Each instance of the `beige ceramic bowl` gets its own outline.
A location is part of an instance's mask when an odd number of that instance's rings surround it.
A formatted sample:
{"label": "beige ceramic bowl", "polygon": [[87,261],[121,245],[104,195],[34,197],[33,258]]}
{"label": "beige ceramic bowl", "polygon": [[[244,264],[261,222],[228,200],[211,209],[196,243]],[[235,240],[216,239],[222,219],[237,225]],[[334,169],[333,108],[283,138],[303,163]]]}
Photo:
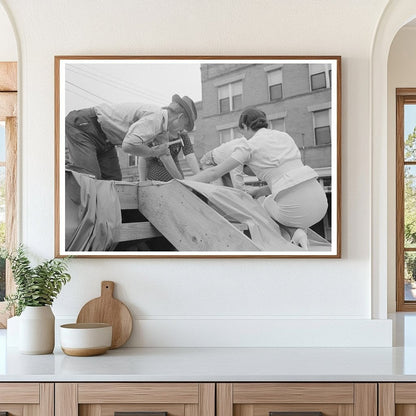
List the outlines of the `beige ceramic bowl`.
{"label": "beige ceramic bowl", "polygon": [[110,348],[112,339],[112,326],[105,323],[72,323],[70,324],[65,324],[60,326],[60,335],[61,347],[64,353],[73,356],[90,356],[102,354]]}

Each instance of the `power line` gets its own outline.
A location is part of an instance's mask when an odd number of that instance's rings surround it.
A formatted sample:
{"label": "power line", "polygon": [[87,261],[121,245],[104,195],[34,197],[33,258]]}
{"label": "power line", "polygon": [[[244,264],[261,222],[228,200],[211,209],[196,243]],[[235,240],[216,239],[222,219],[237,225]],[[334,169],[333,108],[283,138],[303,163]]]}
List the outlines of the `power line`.
{"label": "power line", "polygon": [[[71,69],[70,70],[78,75],[90,78],[100,82],[108,85],[113,88],[118,90],[122,90],[130,94],[130,95],[134,95],[137,99],[137,94],[145,95],[140,92],[136,92],[131,88],[127,89],[126,87],[119,86],[117,85],[113,82],[104,80],[104,79],[92,74],[81,74],[78,72]],[[156,100],[152,97],[144,97],[144,99],[149,100],[154,103],[159,105],[163,104],[158,100]]]}
{"label": "power line", "polygon": [[94,105],[96,102],[90,98],[85,95],[79,93],[68,88],[67,88],[66,92],[73,94],[81,98],[82,98],[87,101]]}
{"label": "power line", "polygon": [[131,84],[126,81],[122,81],[119,79],[104,74],[100,75],[94,74],[87,70],[80,68],[76,69],[84,73],[83,75],[97,80],[113,87],[127,92],[133,95],[138,94],[143,96],[147,99],[160,105],[166,104],[166,100],[163,97],[152,92],[148,92],[140,88],[132,86]]}
{"label": "power line", "polygon": [[95,80],[108,85],[113,88],[124,91],[132,95],[138,95],[143,96],[144,99],[149,100],[156,104],[161,105],[166,105],[166,99],[161,96],[151,92],[147,92],[137,87],[135,87],[125,81],[121,81],[115,78],[108,76],[95,74],[81,68],[76,68],[76,70],[72,67],[67,69],[81,76],[84,76]]}
{"label": "power line", "polygon": [[69,81],[64,81],[68,84],[85,92],[90,95],[98,98],[103,101],[107,103],[110,103],[110,101],[102,97],[87,90]]}
{"label": "power line", "polygon": [[[131,84],[123,79],[113,76],[115,75],[105,74],[101,73],[101,76],[106,78],[111,81],[110,82],[118,84],[126,88],[132,89],[142,93],[149,96],[152,96],[157,99],[165,101],[165,98],[160,94],[145,88],[141,86],[140,87],[136,84],[132,84],[137,86],[132,88]],[[98,76],[98,75],[85,68],[83,68],[77,67],[77,70],[90,74],[94,76]]]}

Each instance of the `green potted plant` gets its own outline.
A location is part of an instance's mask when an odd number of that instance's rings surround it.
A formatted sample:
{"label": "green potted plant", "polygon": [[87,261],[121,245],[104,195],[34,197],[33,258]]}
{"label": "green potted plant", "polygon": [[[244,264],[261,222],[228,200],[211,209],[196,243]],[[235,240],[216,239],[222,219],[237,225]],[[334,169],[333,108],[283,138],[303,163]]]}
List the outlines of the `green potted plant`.
{"label": "green potted plant", "polygon": [[16,250],[9,252],[5,251],[3,255],[10,261],[11,268],[16,286],[16,292],[5,297],[9,310],[13,310],[15,315],[19,316],[19,351],[27,354],[44,354],[51,353],[54,348],[54,341],[55,319],[51,307],[53,302],[63,287],[70,279],[68,271],[68,258],[46,260],[36,266],[32,266],[23,246],[19,246]]}

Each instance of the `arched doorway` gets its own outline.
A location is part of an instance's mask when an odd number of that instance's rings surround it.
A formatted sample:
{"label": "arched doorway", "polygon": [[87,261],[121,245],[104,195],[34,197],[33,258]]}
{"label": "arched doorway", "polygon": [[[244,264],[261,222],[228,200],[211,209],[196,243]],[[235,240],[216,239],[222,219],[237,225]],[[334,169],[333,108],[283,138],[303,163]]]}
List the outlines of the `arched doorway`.
{"label": "arched doorway", "polygon": [[380,19],[374,39],[371,58],[371,98],[372,174],[372,231],[371,242],[372,264],[372,317],[378,319],[386,319],[388,310],[387,303],[388,296],[394,291],[395,283],[392,283],[392,271],[395,267],[395,227],[390,226],[395,217],[395,175],[391,168],[392,161],[389,152],[391,138],[389,134],[389,120],[392,116],[389,104],[388,77],[388,58],[391,45],[398,31],[405,25],[416,17],[416,3],[412,0],[397,0],[389,3]]}
{"label": "arched doorway", "polygon": [[[416,203],[413,196],[415,192],[414,178],[416,170],[413,145],[415,136],[416,116],[416,54],[413,53],[416,40],[416,18],[399,29],[392,42],[388,60],[388,149],[389,158],[388,162],[389,178],[395,176],[396,182],[389,181],[388,185],[390,205],[396,198],[396,219],[390,214],[388,224],[389,228],[389,254],[396,250],[396,262],[391,261],[388,267],[389,284],[388,297],[388,311],[416,311],[416,251],[414,242],[416,241],[416,230],[414,218]],[[389,214],[395,212],[394,207],[389,206]],[[396,145],[392,138],[396,137]],[[394,275],[396,284],[394,288]],[[396,175],[393,174],[396,167]]]}

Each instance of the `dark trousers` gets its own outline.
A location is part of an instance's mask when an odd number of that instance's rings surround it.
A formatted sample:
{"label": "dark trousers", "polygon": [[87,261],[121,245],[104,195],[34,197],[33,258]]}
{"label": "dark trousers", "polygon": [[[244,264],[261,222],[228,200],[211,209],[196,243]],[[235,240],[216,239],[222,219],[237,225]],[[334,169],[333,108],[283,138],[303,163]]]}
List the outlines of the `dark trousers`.
{"label": "dark trousers", "polygon": [[97,120],[96,114],[92,108],[71,111],[66,117],[65,122],[65,165],[68,169],[87,174],[94,175],[96,179],[111,180],[121,180],[122,178],[117,152],[114,145],[108,141]]}

